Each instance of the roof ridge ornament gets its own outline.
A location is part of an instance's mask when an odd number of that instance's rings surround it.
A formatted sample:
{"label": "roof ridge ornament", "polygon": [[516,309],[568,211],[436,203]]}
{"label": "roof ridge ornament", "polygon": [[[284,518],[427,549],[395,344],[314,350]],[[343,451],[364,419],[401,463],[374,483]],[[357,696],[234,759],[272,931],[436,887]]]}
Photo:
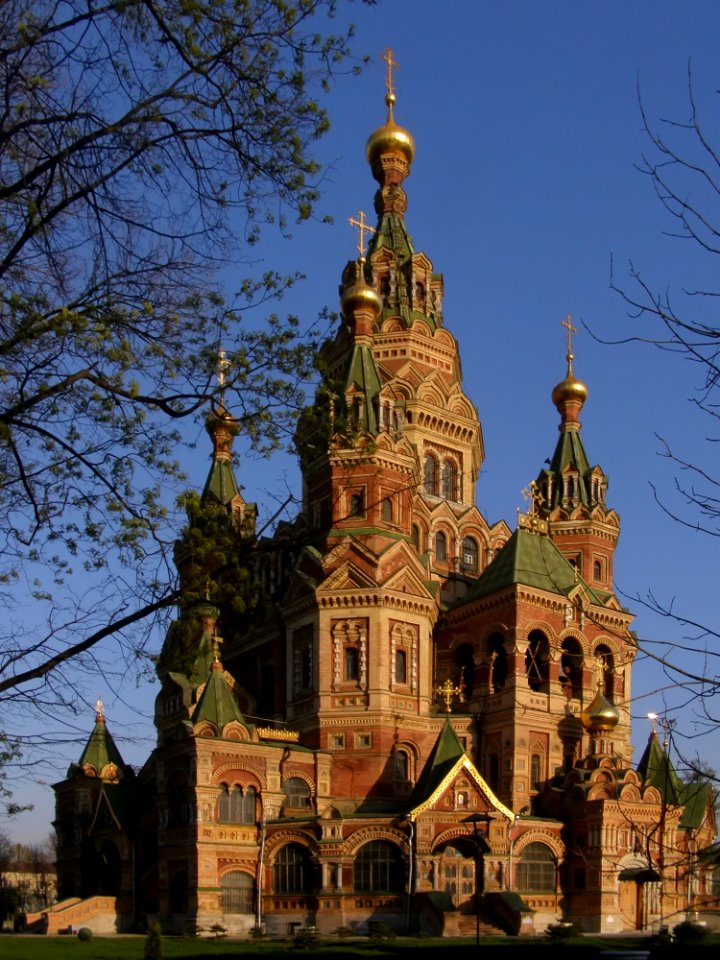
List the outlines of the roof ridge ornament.
{"label": "roof ridge ornament", "polygon": [[445,710],[447,714],[451,714],[451,707],[452,701],[455,696],[459,696],[462,692],[462,688],[454,685],[448,677],[443,684],[436,688],[436,692],[445,703]]}
{"label": "roof ridge ornament", "polygon": [[527,513],[522,514],[518,507],[518,527],[531,533],[548,536],[549,522],[540,516],[539,509],[545,502],[545,498],[537,482],[533,479],[528,486],[522,490],[522,497],[530,502]]}
{"label": "roof ridge ornament", "polygon": [[370,225],[365,219],[364,210],[358,211],[358,219],[351,217],[347,218],[349,224],[358,228],[358,239],[357,248],[360,254],[359,259],[361,264],[365,262],[365,236],[366,232],[372,235],[375,233],[375,228]]}

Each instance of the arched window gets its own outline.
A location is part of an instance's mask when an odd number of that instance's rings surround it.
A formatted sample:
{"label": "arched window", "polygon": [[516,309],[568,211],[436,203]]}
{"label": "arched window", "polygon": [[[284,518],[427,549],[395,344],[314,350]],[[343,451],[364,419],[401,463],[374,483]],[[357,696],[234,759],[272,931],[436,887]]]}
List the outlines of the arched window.
{"label": "arched window", "polygon": [[435,535],[435,557],[438,562],[445,563],[447,562],[447,539],[445,533],[439,530]]}
{"label": "arched window", "polygon": [[282,788],[285,796],[285,807],[299,809],[306,809],[310,807],[310,789],[307,784],[302,778],[296,777],[290,777],[284,783]]}
{"label": "arched window", "polygon": [[531,756],[531,765],[530,784],[531,790],[537,791],[540,787],[542,772],[542,755],[534,752]]}
{"label": "arched window", "polygon": [[364,503],[364,496],[362,492],[351,493],[349,500],[349,517],[359,517],[363,516],[365,512]]}
{"label": "arched window", "polygon": [[555,890],[556,878],[556,867],[554,855],[549,847],[542,843],[537,842],[528,844],[522,851],[517,865],[516,880],[516,889],[521,892],[547,892]]}
{"label": "arched window", "polygon": [[291,843],[282,847],[279,851],[273,866],[273,892],[281,894],[304,894],[312,892],[314,876],[313,866],[308,852],[304,846],[296,843]]}
{"label": "arched window", "polygon": [[420,547],[420,530],[418,524],[412,524],[411,529],[411,542],[415,549],[419,551]]}
{"label": "arched window", "polygon": [[344,676],[346,681],[357,681],[359,677],[359,649],[354,646],[349,646],[344,648]]}
{"label": "arched window", "polygon": [[609,647],[604,644],[599,644],[595,650],[595,654],[600,672],[599,680],[602,691],[610,703],[614,703],[614,657]]}
{"label": "arched window", "polygon": [[398,649],[395,653],[395,682],[401,684],[407,683],[407,652],[403,649]]}
{"label": "arched window", "polygon": [[392,499],[386,496],[381,503],[381,510],[382,520],[388,522],[392,522],[393,518]]}
{"label": "arched window", "polygon": [[424,459],[423,470],[424,491],[426,494],[437,495],[437,460],[430,454],[426,454]]}
{"label": "arched window", "polygon": [[393,755],[393,768],[394,778],[396,781],[407,782],[409,779],[409,757],[407,751],[400,749],[396,749]]}
{"label": "arched window", "polygon": [[473,537],[465,537],[462,543],[462,569],[466,572],[476,573],[478,571],[479,559],[479,550],[477,542]]}
{"label": "arched window", "polygon": [[526,674],[530,689],[537,692],[546,692],[549,674],[549,643],[547,638],[540,630],[533,630],[530,634],[525,658]]}
{"label": "arched window", "polygon": [[465,700],[470,700],[473,692],[475,680],[475,664],[473,650],[470,644],[464,643],[459,646],[456,652],[455,661],[456,665],[460,668],[460,673],[463,696]]}
{"label": "arched window", "polygon": [[245,790],[237,784],[230,788],[225,784],[221,784],[218,798],[217,817],[219,822],[228,823],[256,823],[256,789],[252,786],[248,786]]}
{"label": "arched window", "polygon": [[168,826],[173,827],[184,826],[191,822],[192,814],[187,785],[184,775],[177,773],[171,776],[168,785]]}
{"label": "arched window", "polygon": [[489,685],[492,693],[496,693],[504,687],[507,675],[507,655],[504,645],[504,637],[499,633],[493,633],[488,640],[489,662],[490,667],[489,674]]}
{"label": "arched window", "polygon": [[355,892],[371,893],[382,892],[401,893],[404,888],[404,862],[399,848],[388,841],[376,840],[367,843],[360,848],[355,860],[353,874]]}
{"label": "arched window", "polygon": [[569,637],[562,641],[562,647],[559,678],[562,690],[568,699],[572,698],[581,699],[583,690],[583,676],[582,672],[583,666],[583,654],[581,645],[576,638]]}
{"label": "arched window", "polygon": [[441,487],[441,496],[448,500],[454,501],[458,499],[457,494],[457,468],[453,461],[447,460],[442,464]]}
{"label": "arched window", "polygon": [[221,909],[223,914],[252,914],[255,909],[255,882],[253,877],[243,871],[232,871],[221,877]]}
{"label": "arched window", "polygon": [[602,564],[600,560],[595,560],[593,563],[593,576],[594,580],[600,582],[603,580],[602,571]]}

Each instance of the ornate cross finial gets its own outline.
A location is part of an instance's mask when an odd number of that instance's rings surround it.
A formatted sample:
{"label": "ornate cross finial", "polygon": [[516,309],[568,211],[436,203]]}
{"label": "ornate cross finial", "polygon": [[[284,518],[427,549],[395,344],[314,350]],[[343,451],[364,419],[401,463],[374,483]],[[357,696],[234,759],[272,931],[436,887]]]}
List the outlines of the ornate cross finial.
{"label": "ornate cross finial", "polygon": [[104,720],[104,707],[102,699],[99,694],[95,707],[96,711],[96,721]]}
{"label": "ornate cross finial", "polygon": [[386,86],[388,96],[394,96],[393,75],[393,67],[399,67],[399,63],[393,58],[392,48],[388,47],[380,56],[381,59],[386,62],[387,66]]}
{"label": "ornate cross finial", "polygon": [[217,633],[217,629],[215,628],[213,636],[213,654],[215,662],[220,662],[220,645],[225,641]]}
{"label": "ornate cross finial", "polygon": [[565,319],[561,321],[561,325],[567,329],[567,352],[569,357],[572,356],[572,338],[573,334],[577,333],[577,328],[572,323],[572,316],[568,313]]}
{"label": "ornate cross finial", "polygon": [[655,735],[657,734],[657,724],[658,716],[656,712],[651,712],[646,715],[650,720],[652,724],[652,734]]}
{"label": "ornate cross finial", "polygon": [[220,348],[218,352],[217,379],[218,386],[221,392],[224,390],[226,379],[225,375],[230,363],[227,357],[224,349]]}
{"label": "ornate cross finial", "polygon": [[448,715],[451,711],[451,706],[452,700],[455,696],[459,696],[462,692],[462,688],[454,685],[449,678],[442,685],[436,688],[436,693],[439,693],[441,699],[445,701],[445,708]]}
{"label": "ornate cross finial", "polygon": [[529,485],[522,492],[523,498],[530,501],[529,516],[537,516],[539,507],[541,506],[545,499],[537,482],[533,479]]}
{"label": "ornate cross finial", "polygon": [[365,221],[365,216],[364,211],[360,210],[358,214],[358,219],[349,216],[348,220],[349,224],[358,228],[359,239],[357,246],[360,256],[360,260],[364,262],[365,256],[365,232],[372,234],[376,231],[372,226]]}

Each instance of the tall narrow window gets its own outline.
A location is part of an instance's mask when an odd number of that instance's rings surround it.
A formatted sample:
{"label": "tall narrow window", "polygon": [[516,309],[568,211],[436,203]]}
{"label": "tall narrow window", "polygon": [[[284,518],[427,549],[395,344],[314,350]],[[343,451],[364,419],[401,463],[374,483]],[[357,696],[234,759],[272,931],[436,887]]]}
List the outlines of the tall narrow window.
{"label": "tall narrow window", "polygon": [[454,501],[457,500],[457,467],[452,461],[448,460],[442,464],[441,489],[441,496],[448,500]]}
{"label": "tall narrow window", "polygon": [[418,524],[412,524],[411,531],[411,542],[414,547],[418,550],[420,549],[420,532]]}
{"label": "tall narrow window", "polygon": [[442,563],[447,562],[447,538],[443,531],[438,531],[435,536],[435,557],[437,561]]}
{"label": "tall narrow window", "polygon": [[349,517],[359,517],[364,515],[364,495],[360,492],[350,494],[349,505]]}
{"label": "tall narrow window", "polygon": [[382,500],[381,509],[381,513],[383,521],[392,522],[393,518],[393,513],[392,502],[391,498],[387,497]]}
{"label": "tall narrow window", "polygon": [[396,683],[403,684],[407,683],[407,655],[405,650],[400,649],[395,652],[395,679]]}
{"label": "tall narrow window", "polygon": [[431,454],[427,454],[424,459],[423,469],[424,491],[426,494],[437,495],[437,462]]}
{"label": "tall narrow window", "polygon": [[359,651],[357,647],[353,646],[345,647],[344,656],[344,676],[346,681],[357,681],[359,677]]}
{"label": "tall narrow window", "polygon": [[541,772],[542,758],[540,754],[534,753],[531,757],[531,775],[530,779],[531,781],[530,785],[532,790],[539,790],[541,779]]}
{"label": "tall narrow window", "polygon": [[477,541],[473,538],[467,537],[463,539],[462,548],[462,568],[464,572],[475,573],[478,571],[479,557],[479,551]]}

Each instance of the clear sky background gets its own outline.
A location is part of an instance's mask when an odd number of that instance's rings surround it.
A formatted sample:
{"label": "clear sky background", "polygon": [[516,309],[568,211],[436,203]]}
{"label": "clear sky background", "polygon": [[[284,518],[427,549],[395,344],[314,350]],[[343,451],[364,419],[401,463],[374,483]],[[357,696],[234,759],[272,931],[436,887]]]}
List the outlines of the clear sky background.
{"label": "clear sky background", "polygon": [[[268,232],[258,251],[257,269],[300,270],[308,279],[289,296],[284,308],[310,322],[324,306],[337,309],[337,288],[344,263],[355,255],[356,236],[346,221],[361,209],[371,215],[375,188],[364,154],[366,137],[385,120],[383,48],[390,46],[398,60],[396,121],[414,134],[417,150],[409,180],[407,221],[416,249],[424,251],[445,279],[444,322],[460,343],[465,391],[479,407],[487,456],[478,485],[478,505],[491,523],[503,517],[514,528],[517,508],[526,508],[521,493],[555,449],[559,417],[549,398],[553,386],[565,376],[565,332],[559,322],[570,312],[580,330],[575,343],[575,374],[588,385],[589,399],[581,416],[587,456],[611,477],[607,500],[623,520],[615,570],[616,588],[637,614],[636,633],[662,655],[665,642],[681,642],[700,652],[700,633],[649,613],[629,598],[651,593],[699,623],[716,624],[718,542],[673,523],[655,504],[650,483],[673,502],[674,470],[660,455],[659,433],[685,458],[715,468],[717,448],[705,439],[718,433],[691,403],[702,380],[698,367],[643,344],[602,345],[584,330],[610,342],[659,332],[629,317],[621,297],[609,288],[611,257],[616,283],[632,291],[628,262],[632,261],[655,291],[712,285],[720,261],[665,233],[674,228],[637,166],[649,148],[638,106],[638,82],[649,117],[687,118],[688,61],[708,131],[720,143],[720,6],[717,2],[516,0],[386,0],[373,8],[341,1],[338,22],[356,22],[356,51],[372,58],[360,77],[340,77],[326,100],[332,131],[318,146],[318,157],[329,165],[318,212],[335,218],[332,227],[318,222],[299,226],[290,242]],[[698,717],[685,692],[651,660],[640,656],[633,675],[633,734],[636,762],[651,728],[646,713],[671,711],[678,748],[720,767],[720,739],[712,725]],[[15,786],[16,799],[35,803],[35,811],[5,825],[14,840],[34,842],[46,837],[52,817],[52,784],[77,759],[94,722],[94,690],[85,716],[76,718],[67,744],[56,748],[53,763],[39,761]],[[157,687],[131,682],[122,690],[102,690],[109,725],[127,762],[141,764],[153,746],[152,709]],[[263,464],[243,457],[239,471],[246,499],[269,505],[271,492],[290,482],[300,494],[294,462],[285,456]],[[197,449],[186,461],[193,483],[201,487],[208,467],[209,444],[198,425],[187,430]],[[716,676],[718,663],[687,651],[673,658]]]}

